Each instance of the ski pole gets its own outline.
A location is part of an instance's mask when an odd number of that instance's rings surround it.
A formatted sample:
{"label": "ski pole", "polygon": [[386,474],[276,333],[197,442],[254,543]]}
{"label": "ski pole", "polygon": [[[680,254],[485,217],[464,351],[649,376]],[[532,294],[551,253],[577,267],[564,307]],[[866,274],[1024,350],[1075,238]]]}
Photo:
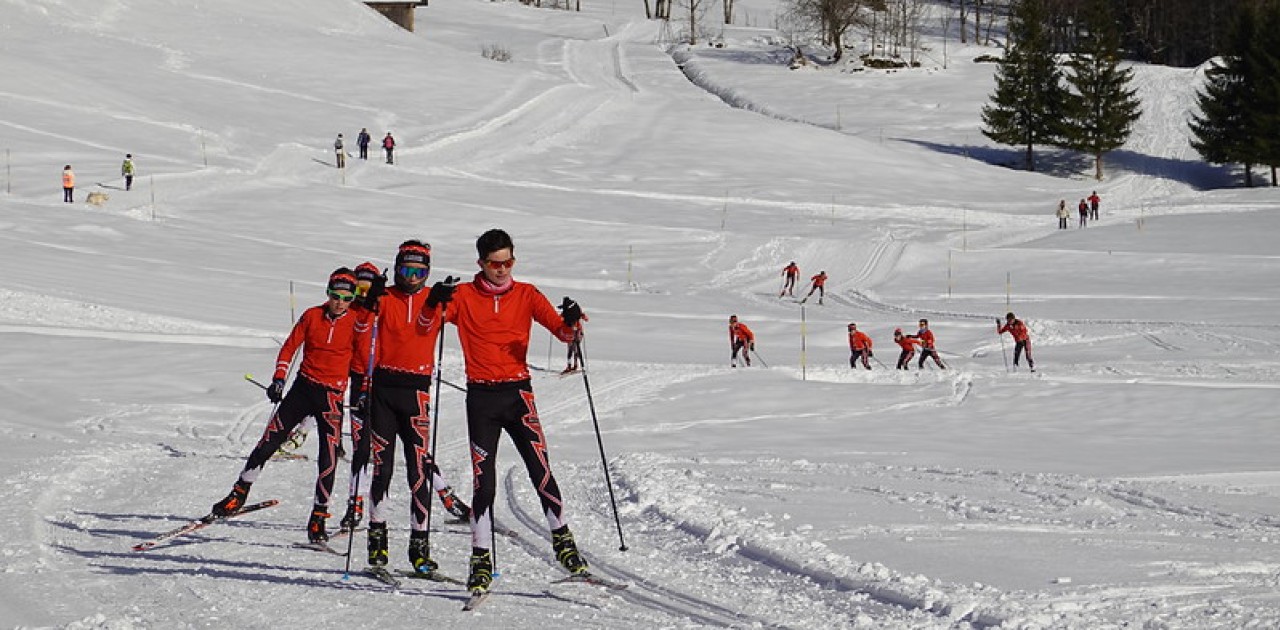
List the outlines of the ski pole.
{"label": "ski pole", "polygon": [[[362,383],[366,398],[366,410],[371,408],[372,383],[375,364],[379,317],[378,313],[374,311],[370,334],[369,352],[365,377]],[[355,427],[356,423],[353,410],[352,422],[353,464],[361,458],[361,442],[368,448],[371,438],[367,432],[372,430],[372,425],[364,427],[365,421],[361,421],[360,437],[356,435]],[[348,499],[348,512],[352,513],[359,498],[362,476],[369,463],[367,454],[362,465],[355,469]],[[356,526],[353,522],[349,534],[344,570],[343,581],[350,580],[350,569]]]}
{"label": "ski pole", "polygon": [[885,364],[878,359],[874,354],[870,354],[871,358],[876,361],[877,365],[878,364],[885,369],[888,369],[886,364]]}
{"label": "ski pole", "polygon": [[[447,309],[447,302],[442,307],[438,320],[440,324],[438,331],[439,338],[436,362],[434,368],[436,383],[432,406],[431,444],[428,453],[435,471],[434,475],[439,475],[439,469],[435,459],[439,431],[438,422],[440,407],[440,397],[442,380],[442,367],[445,338],[443,326],[445,321],[445,313]],[[429,549],[430,534],[433,511],[433,500],[428,498],[426,508],[426,541]],[[456,281],[454,277],[450,275],[443,281],[447,285],[454,285]],[[427,481],[434,494],[434,478]]]}
{"label": "ski pole", "polygon": [[269,387],[254,379],[252,374],[246,373],[244,376],[245,380],[255,385],[264,390],[267,390]]}
{"label": "ski pole", "polygon": [[767,363],[759,354],[754,348],[754,344],[751,349],[752,354],[754,354],[761,363],[763,367],[768,368],[770,367]]}
{"label": "ski pole", "polygon": [[[1004,340],[1003,334],[998,330],[997,334],[1000,340],[1001,347],[1002,351],[1002,356],[1004,360],[1005,367],[1007,374],[1010,370],[1006,347]],[[997,318],[997,324],[999,321]]]}
{"label": "ski pole", "polygon": [[588,364],[584,348],[580,345],[583,380],[601,459],[612,510],[620,542],[619,550],[624,552],[628,550],[624,537],[617,506],[599,425],[588,378]]}

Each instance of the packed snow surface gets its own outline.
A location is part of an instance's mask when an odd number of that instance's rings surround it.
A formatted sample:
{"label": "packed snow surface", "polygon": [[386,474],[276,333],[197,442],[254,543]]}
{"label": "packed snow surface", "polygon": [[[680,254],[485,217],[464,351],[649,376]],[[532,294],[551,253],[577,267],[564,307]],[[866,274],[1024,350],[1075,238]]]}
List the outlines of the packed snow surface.
{"label": "packed snow surface", "polygon": [[[994,68],[972,58],[999,50],[930,37],[921,68],[888,72],[816,63],[789,71],[770,0],[739,2],[739,25],[709,28],[719,46],[676,44],[679,28],[644,20],[641,2],[584,2],[581,13],[478,0],[443,0],[418,9],[414,34],[350,0],[0,0],[0,141],[7,161],[0,205],[0,392],[0,626],[87,629],[409,627],[551,628],[1182,629],[1280,627],[1280,441],[1275,425],[1280,398],[1280,198],[1274,188],[1233,188],[1239,173],[1198,161],[1184,124],[1203,71],[1135,66],[1144,113],[1129,144],[1109,156],[1100,182],[1086,156],[1038,148],[1041,172],[1013,170],[1021,150],[993,145],[978,131]],[[228,491],[272,408],[243,375],[269,378],[278,347],[300,310],[320,302],[327,273],[368,260],[386,267],[404,238],[433,244],[433,279],[474,274],[474,237],[495,226],[516,238],[517,278],[537,284],[555,304],[570,295],[588,312],[587,375],[559,376],[565,349],[537,328],[529,361],[554,464],[577,540],[597,574],[630,584],[625,592],[562,584],[535,496],[513,449],[503,447],[497,521],[516,533],[498,540],[496,594],[476,613],[461,613],[461,587],[414,581],[395,591],[362,575],[364,535],[357,535],[350,578],[341,557],[297,549],[311,505],[314,461],[272,461],[249,498],[282,503],[141,553],[130,546],[203,514]],[[439,397],[438,460],[455,487],[470,487],[462,394],[446,386]],[[894,327],[911,332],[928,317],[947,366],[895,371]],[[443,573],[465,578],[469,530],[437,522],[430,543]],[[335,169],[332,139],[341,131],[351,152],[360,128],[399,141],[394,167],[377,151]],[[1037,372],[1012,367],[1012,340],[995,335],[995,319],[1013,310],[1030,325]],[[823,304],[779,297],[782,267],[795,259],[803,282],[822,269],[831,277]],[[758,354],[752,368],[730,368],[726,324],[731,313],[755,329]],[[397,464],[391,563],[407,569],[407,496]],[[1058,231],[1053,210],[1099,191],[1101,220]],[[874,370],[849,369],[845,328],[853,320],[875,340]],[[464,381],[456,336],[448,331],[442,376]],[[69,163],[78,175],[75,204],[61,203],[60,172]],[[118,166],[132,152],[139,176],[125,192]],[[617,505],[616,522],[596,434],[597,421]],[[482,57],[485,45],[511,52],[507,64]],[[105,205],[85,204],[87,192],[107,192]]]}

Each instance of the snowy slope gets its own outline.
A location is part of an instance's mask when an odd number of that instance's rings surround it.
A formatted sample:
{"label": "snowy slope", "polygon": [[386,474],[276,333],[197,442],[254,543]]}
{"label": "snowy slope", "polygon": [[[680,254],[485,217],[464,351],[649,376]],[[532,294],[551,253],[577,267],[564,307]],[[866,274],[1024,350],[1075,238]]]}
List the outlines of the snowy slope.
{"label": "snowy slope", "polygon": [[[1280,626],[1275,409],[1280,400],[1278,197],[1273,189],[1229,190],[1230,170],[1199,163],[1186,141],[1185,121],[1198,71],[1136,67],[1145,114],[1131,143],[1108,160],[1108,179],[1096,183],[1086,159],[1046,150],[1047,174],[1001,168],[1016,150],[990,145],[977,130],[993,67],[970,62],[983,48],[949,49],[948,64],[895,73],[786,68],[766,28],[773,2],[747,3],[751,26],[724,28],[725,49],[669,47],[636,6],[586,4],[579,13],[469,0],[420,7],[413,35],[348,1],[0,0],[0,140],[9,161],[0,208],[2,410],[0,414],[0,625],[75,628],[415,626],[467,627],[1236,628]],[[250,496],[282,504],[140,555],[129,545],[203,513],[230,488],[271,407],[242,375],[267,372],[297,310],[319,302],[326,273],[367,259],[387,266],[399,241],[416,236],[434,244],[435,276],[472,274],[474,236],[498,225],[516,237],[519,278],[538,284],[553,301],[570,294],[589,312],[590,385],[629,551],[620,548],[582,378],[556,378],[563,348],[534,331],[535,387],[576,536],[596,572],[632,584],[622,593],[559,585],[544,521],[514,451],[505,446],[498,520],[518,533],[499,542],[496,594],[477,615],[462,615],[459,587],[411,583],[396,592],[356,574],[343,581],[343,558],[299,550],[316,468],[306,461],[272,462]],[[854,320],[875,339],[877,360],[893,365],[892,328],[910,329],[928,316],[950,369],[850,371],[843,325]],[[462,394],[446,388],[440,398],[439,462],[457,487],[468,485]],[[343,173],[333,167],[332,138],[364,128],[398,138],[397,165],[351,160]],[[1039,372],[1007,369],[1011,341],[995,337],[993,318],[1013,309],[1030,323]],[[831,275],[824,306],[776,298],[787,261]],[[752,325],[768,368],[730,369],[724,338],[729,313]],[[1097,189],[1103,198],[1103,220],[1084,230],[1057,231],[1052,209]],[[470,537],[463,527],[439,525],[431,549],[447,574],[464,576]],[[391,561],[405,568],[404,487],[395,481]],[[78,171],[77,204],[59,203],[58,175],[68,162]],[[140,176],[128,193],[117,175],[124,152],[134,153]],[[450,332],[443,377],[461,382],[461,360]],[[481,58],[487,43],[511,50],[511,64]],[[100,209],[82,202],[89,190],[110,194]]]}

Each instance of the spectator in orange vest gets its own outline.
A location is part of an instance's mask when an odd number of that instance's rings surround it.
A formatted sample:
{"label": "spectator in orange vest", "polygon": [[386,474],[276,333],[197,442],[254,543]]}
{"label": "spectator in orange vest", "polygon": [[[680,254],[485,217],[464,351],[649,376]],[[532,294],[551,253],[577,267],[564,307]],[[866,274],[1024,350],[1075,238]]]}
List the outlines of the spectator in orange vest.
{"label": "spectator in orange vest", "polygon": [[62,174],[62,183],[64,195],[64,202],[69,203],[73,203],[73,192],[75,184],[75,176],[71,166],[69,164],[64,167]]}

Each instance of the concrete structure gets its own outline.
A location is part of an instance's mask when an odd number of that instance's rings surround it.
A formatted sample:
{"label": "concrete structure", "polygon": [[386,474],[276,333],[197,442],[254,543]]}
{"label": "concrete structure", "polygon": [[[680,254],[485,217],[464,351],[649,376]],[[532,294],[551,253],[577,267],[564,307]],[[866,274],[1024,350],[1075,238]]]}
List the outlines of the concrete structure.
{"label": "concrete structure", "polygon": [[414,9],[419,6],[427,6],[427,1],[369,1],[364,4],[380,13],[396,24],[409,31],[414,31]]}

